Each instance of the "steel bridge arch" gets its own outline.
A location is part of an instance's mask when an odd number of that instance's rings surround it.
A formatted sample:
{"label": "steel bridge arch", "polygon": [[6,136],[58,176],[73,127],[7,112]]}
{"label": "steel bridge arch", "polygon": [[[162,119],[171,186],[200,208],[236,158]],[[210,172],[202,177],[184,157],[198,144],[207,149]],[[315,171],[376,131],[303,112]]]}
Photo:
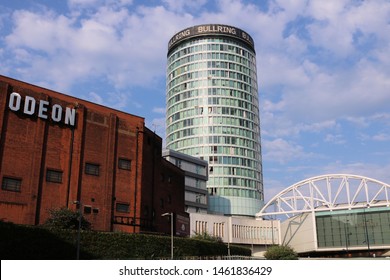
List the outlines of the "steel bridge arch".
{"label": "steel bridge arch", "polygon": [[269,217],[273,217],[282,215],[288,218],[301,213],[310,212],[342,210],[349,210],[358,208],[383,207],[390,207],[390,185],[375,179],[358,175],[346,174],[327,174],[306,179],[296,183],[285,189],[273,197],[256,215],[256,217],[264,218]]}

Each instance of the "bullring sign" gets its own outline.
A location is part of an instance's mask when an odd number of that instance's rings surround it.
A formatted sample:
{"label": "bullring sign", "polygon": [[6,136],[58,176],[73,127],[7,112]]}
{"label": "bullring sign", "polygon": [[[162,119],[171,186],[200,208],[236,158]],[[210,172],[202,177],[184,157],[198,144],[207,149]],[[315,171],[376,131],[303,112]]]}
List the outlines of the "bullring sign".
{"label": "bullring sign", "polygon": [[37,111],[37,116],[42,119],[50,119],[55,122],[59,123],[63,123],[70,126],[75,126],[76,110],[73,108],[66,107],[65,110],[60,104],[53,104],[52,107],[49,101],[43,100],[37,100],[33,97],[27,95],[24,99],[24,106],[22,103],[22,97],[19,93],[11,92],[9,100],[9,109],[15,112],[21,112],[27,115],[34,115]]}

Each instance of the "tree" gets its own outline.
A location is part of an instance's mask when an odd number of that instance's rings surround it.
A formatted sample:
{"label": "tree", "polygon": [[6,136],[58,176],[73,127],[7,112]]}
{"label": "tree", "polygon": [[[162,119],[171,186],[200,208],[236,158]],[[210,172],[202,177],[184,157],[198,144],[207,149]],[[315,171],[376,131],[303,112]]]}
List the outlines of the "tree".
{"label": "tree", "polygon": [[[79,225],[79,212],[70,210],[71,209],[65,208],[62,208],[58,209],[53,209],[49,210],[50,216],[44,224],[45,226],[53,228],[62,229],[78,229]],[[81,229],[86,230],[90,229],[91,228],[91,224],[82,216],[81,217]]]}
{"label": "tree", "polygon": [[190,238],[201,240],[214,242],[218,242],[221,243],[222,241],[223,240],[219,237],[210,235],[208,232],[205,232],[201,233],[195,233],[195,235]]}
{"label": "tree", "polygon": [[286,245],[274,245],[269,248],[264,255],[266,259],[273,260],[296,260],[298,259],[298,255],[290,246]]}

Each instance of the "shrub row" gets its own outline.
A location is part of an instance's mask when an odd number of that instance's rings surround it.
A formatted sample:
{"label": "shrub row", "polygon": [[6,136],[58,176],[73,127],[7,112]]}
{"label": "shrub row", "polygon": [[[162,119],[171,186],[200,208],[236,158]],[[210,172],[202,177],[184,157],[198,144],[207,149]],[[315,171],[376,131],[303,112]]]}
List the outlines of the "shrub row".
{"label": "shrub row", "polygon": [[[76,258],[77,230],[65,230],[51,229],[35,226],[26,226],[16,225],[9,223],[0,222],[0,255],[1,259],[25,259],[30,260],[39,259],[50,259],[67,260]],[[90,231],[81,231],[80,238],[80,259],[153,259],[170,258],[171,250],[171,240],[169,236],[150,235],[142,234],[114,233]],[[175,259],[194,256],[202,258],[203,257],[220,256],[227,255],[227,248],[226,244],[219,242],[214,242],[189,238],[184,238],[174,237],[174,255]],[[238,255],[249,256],[251,251],[247,248],[236,246],[230,246],[232,255]]]}

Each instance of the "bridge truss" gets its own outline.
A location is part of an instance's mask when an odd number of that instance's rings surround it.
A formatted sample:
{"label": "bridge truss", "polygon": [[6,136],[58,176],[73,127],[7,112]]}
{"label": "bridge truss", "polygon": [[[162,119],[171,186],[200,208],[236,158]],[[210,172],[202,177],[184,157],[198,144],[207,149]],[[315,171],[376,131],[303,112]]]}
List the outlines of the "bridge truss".
{"label": "bridge truss", "polygon": [[345,210],[349,210],[358,208],[383,207],[390,207],[390,185],[374,179],[357,175],[345,174],[329,174],[310,178],[299,182],[285,189],[271,199],[260,211],[256,216],[266,219],[272,217],[289,218],[300,213],[324,211]]}

